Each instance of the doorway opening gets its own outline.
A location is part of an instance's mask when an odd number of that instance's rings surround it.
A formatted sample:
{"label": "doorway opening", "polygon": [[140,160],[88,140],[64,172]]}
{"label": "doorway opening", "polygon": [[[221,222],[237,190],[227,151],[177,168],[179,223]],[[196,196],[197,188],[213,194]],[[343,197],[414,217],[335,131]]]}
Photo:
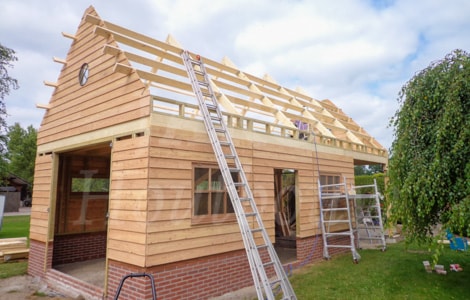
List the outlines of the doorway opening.
{"label": "doorway opening", "polygon": [[275,248],[282,263],[290,262],[296,260],[296,219],[297,213],[296,209],[297,205],[297,171],[292,169],[274,169],[274,185],[275,189],[274,193],[275,197]]}
{"label": "doorway opening", "polygon": [[[97,145],[58,154],[57,184],[52,263],[52,268],[71,275],[85,281],[101,287],[104,285],[104,262],[106,257],[107,239],[107,225],[109,198],[111,149],[108,143]],[[93,267],[91,271],[81,275],[76,269],[84,271],[91,265],[100,268],[99,272]]]}

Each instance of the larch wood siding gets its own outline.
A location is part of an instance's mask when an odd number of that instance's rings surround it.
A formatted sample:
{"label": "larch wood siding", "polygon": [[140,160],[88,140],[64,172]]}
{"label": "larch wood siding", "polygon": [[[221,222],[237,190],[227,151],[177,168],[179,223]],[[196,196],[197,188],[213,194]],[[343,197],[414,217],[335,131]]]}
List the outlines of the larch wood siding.
{"label": "larch wood siding", "polygon": [[217,163],[202,122],[191,122],[194,126],[192,131],[171,127],[188,121],[173,119],[173,125],[163,127],[155,126],[151,127],[150,150],[150,166],[148,244],[148,266],[157,265],[219,253],[243,248],[237,220],[213,224],[192,224],[192,207],[193,191],[192,187],[193,163],[210,163],[217,166]]}
{"label": "larch wood siding", "polygon": [[[124,123],[137,119],[150,116],[150,95],[135,72],[129,75],[114,72],[114,66],[116,62],[128,65],[129,63],[124,56],[115,57],[104,54],[103,49],[105,44],[115,45],[110,37],[106,38],[94,34],[94,25],[87,23],[82,19],[66,59],[66,64],[62,69],[57,82],[58,86],[53,93],[49,103],[49,108],[44,117],[38,133],[38,146],[43,144]],[[89,76],[88,81],[84,86],[80,85],[78,78],[79,70],[84,63],[89,64]],[[90,9],[86,13],[97,15],[95,11]]]}
{"label": "larch wood siding", "polygon": [[147,236],[148,200],[148,191],[149,140],[147,135],[130,139],[121,140],[113,142],[112,155],[111,176],[109,208],[108,233],[108,258],[133,264],[140,266],[145,266]]}
{"label": "larch wood siding", "polygon": [[53,159],[52,154],[37,156],[36,159],[34,176],[33,205],[31,210],[30,227],[30,239],[46,242],[48,237],[49,224],[50,204],[52,195],[53,165]]}
{"label": "larch wood siding", "polygon": [[[154,122],[150,132],[150,145],[148,233],[147,266],[162,264],[235,250],[244,248],[236,220],[223,223],[197,224],[192,223],[193,191],[192,187],[193,163],[206,163],[217,164],[215,157],[202,121],[196,121],[160,115],[154,117]],[[234,142],[241,160],[265,226],[273,242],[275,231],[274,169],[294,169],[298,171],[297,230],[297,237],[307,237],[322,233],[319,227],[319,211],[317,183],[318,179],[317,154],[311,145],[293,139],[290,146],[275,143],[278,138],[242,130],[231,129]],[[321,173],[335,174],[346,177],[349,182],[353,177],[353,158],[341,155],[319,152],[318,157]],[[329,150],[323,146],[322,151]]]}

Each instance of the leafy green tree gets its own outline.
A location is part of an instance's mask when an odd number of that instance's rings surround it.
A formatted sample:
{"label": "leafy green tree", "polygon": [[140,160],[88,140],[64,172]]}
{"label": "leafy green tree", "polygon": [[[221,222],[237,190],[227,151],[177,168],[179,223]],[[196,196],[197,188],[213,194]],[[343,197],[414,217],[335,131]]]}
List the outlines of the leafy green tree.
{"label": "leafy green tree", "polygon": [[36,152],[37,131],[31,124],[26,130],[21,127],[19,123],[15,123],[14,125],[9,127],[7,148],[8,148],[7,158],[9,159],[8,171],[26,180],[30,183],[33,183]]}
{"label": "leafy green tree", "polygon": [[461,50],[455,50],[442,60],[432,63],[425,69],[419,72],[403,86],[398,98],[400,106],[391,121],[396,136],[391,148],[391,158],[389,164],[389,172],[390,182],[388,199],[391,203],[392,208],[391,212],[394,219],[402,222],[404,231],[408,240],[416,240],[422,242],[430,242],[433,224],[443,224],[443,228],[453,228],[461,232],[470,226],[470,78],[470,54]]}
{"label": "leafy green tree", "polygon": [[6,169],[7,161],[5,156],[7,139],[6,133],[7,129],[6,116],[7,116],[6,107],[4,100],[6,96],[10,94],[11,88],[15,89],[19,88],[17,80],[9,76],[7,68],[13,66],[12,62],[16,61],[15,51],[3,46],[0,42],[0,176],[5,175],[7,171]]}

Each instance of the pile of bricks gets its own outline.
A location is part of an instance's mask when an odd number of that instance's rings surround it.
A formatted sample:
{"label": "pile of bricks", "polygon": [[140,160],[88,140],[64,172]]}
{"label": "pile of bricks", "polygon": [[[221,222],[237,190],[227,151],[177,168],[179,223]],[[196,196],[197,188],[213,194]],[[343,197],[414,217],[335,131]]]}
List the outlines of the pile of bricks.
{"label": "pile of bricks", "polygon": [[0,239],[0,263],[8,262],[14,260],[27,259],[29,254],[29,250],[27,241],[27,237],[21,237],[19,238],[8,238]]}

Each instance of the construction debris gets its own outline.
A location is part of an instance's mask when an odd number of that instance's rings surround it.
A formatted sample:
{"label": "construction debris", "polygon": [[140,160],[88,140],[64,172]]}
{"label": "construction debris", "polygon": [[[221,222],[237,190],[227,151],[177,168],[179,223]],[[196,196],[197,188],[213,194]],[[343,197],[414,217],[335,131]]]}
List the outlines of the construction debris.
{"label": "construction debris", "polygon": [[447,273],[447,271],[446,271],[444,266],[442,265],[435,265],[435,270],[437,274],[439,274],[446,275]]}
{"label": "construction debris", "polygon": [[427,273],[432,273],[432,269],[429,261],[423,261],[423,264]]}
{"label": "construction debris", "polygon": [[463,271],[463,268],[458,264],[450,264],[450,271],[459,272]]}
{"label": "construction debris", "polygon": [[0,263],[8,262],[14,260],[23,259],[27,259],[29,254],[29,250],[27,242],[27,237],[22,237],[18,238],[8,238],[0,239]]}

